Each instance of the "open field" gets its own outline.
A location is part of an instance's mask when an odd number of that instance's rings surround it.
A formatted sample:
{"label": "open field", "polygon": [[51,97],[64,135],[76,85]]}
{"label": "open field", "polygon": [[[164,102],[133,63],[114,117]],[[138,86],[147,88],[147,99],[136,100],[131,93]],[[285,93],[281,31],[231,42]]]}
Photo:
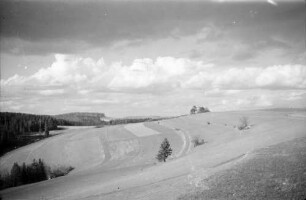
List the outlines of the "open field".
{"label": "open field", "polygon": [[[284,197],[290,197],[292,190],[298,195],[293,197],[299,199],[305,194],[299,191],[305,184],[305,153],[306,121],[305,112],[295,111],[249,111],[209,113],[187,116],[161,121],[122,125],[99,128],[68,129],[55,136],[21,148],[6,154],[0,160],[0,170],[9,170],[15,161],[30,163],[34,158],[42,158],[49,166],[68,165],[76,168],[67,176],[49,180],[43,182],[7,189],[0,192],[4,199],[191,199],[256,199],[256,195],[272,192],[267,196],[263,196],[259,199],[277,199],[276,190],[269,188],[265,191],[266,186],[280,188]],[[166,163],[157,163],[155,158],[161,142],[167,136],[173,150],[173,154]],[[236,128],[242,115],[250,119],[251,129],[240,131]],[[204,139],[206,143],[195,148],[191,142],[197,136]],[[271,174],[271,181],[262,177]],[[240,187],[245,186],[245,191]]]}
{"label": "open field", "polygon": [[199,187],[194,188],[190,188],[190,192],[179,197],[179,200],[212,199],[276,199],[280,200],[295,199],[306,199],[306,137],[304,137],[257,150],[251,153],[240,162],[240,164],[226,170],[217,173],[210,177],[202,179],[199,183]]}

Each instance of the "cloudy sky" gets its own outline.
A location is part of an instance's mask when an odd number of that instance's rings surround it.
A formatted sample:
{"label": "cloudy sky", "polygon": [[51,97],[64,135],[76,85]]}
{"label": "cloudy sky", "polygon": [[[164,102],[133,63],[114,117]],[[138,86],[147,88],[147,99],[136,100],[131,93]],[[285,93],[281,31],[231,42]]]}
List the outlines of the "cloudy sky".
{"label": "cloudy sky", "polygon": [[68,112],[104,112],[109,116],[158,115],[172,115],[188,113],[192,105],[202,105],[208,107],[213,111],[220,111],[278,107],[306,107],[305,1],[266,0],[258,1],[227,0],[161,1],[129,1],[125,0],[101,1],[33,1],[0,1],[1,33],[1,100],[0,105],[1,111],[21,112],[47,114],[56,114]]}

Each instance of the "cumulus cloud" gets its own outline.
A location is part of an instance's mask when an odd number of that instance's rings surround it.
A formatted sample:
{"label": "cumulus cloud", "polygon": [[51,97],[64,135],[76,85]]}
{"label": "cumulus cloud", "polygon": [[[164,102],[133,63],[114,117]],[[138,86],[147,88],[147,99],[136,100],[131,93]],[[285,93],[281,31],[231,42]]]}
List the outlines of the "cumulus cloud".
{"label": "cumulus cloud", "polygon": [[149,58],[136,59],[129,65],[123,65],[120,61],[107,65],[102,58],[96,61],[91,58],[86,58],[56,54],[54,63],[49,68],[41,68],[40,70],[28,77],[24,76],[15,75],[5,80],[1,80],[2,87],[30,85],[29,86],[45,85],[41,94],[64,93],[63,88],[52,88],[52,92],[48,87],[61,86],[76,90],[80,94],[87,94],[90,90],[102,88],[107,91],[130,90],[130,89],[142,91],[145,88],[159,88],[163,87],[171,89],[212,89],[216,88],[229,90],[242,89],[262,88],[269,89],[306,89],[306,66],[302,65],[279,65],[264,67],[233,67],[225,68],[217,67],[213,64],[196,61],[185,58],[163,57],[159,57],[154,60]]}
{"label": "cumulus cloud", "polygon": [[[199,103],[206,101],[205,105],[209,105],[223,109],[229,109],[228,104],[233,108],[241,108],[251,106],[262,107],[275,105],[279,98],[284,101],[302,101],[304,93],[298,92],[306,90],[306,65],[277,65],[265,67],[224,67],[185,58],[164,57],[135,59],[130,65],[125,65],[120,62],[116,62],[108,64],[104,62],[103,58],[97,60],[69,55],[55,54],[55,60],[49,67],[41,69],[29,76],[16,75],[1,81],[2,99],[1,106],[11,107],[12,110],[21,109],[26,104],[32,105],[36,101],[44,105],[51,102],[56,106],[61,97],[70,99],[64,109],[81,106],[83,110],[90,109],[91,105],[96,106],[100,105],[115,106],[121,104],[132,106],[145,105],[161,104],[180,99],[178,106],[187,106],[197,99]],[[292,92],[285,92],[281,97],[277,92],[270,96],[271,91],[285,91],[287,90]],[[256,89],[262,91],[254,93]],[[263,90],[269,92],[263,94]]]}
{"label": "cumulus cloud", "polygon": [[184,87],[189,88],[216,88],[239,89],[266,88],[267,89],[286,89],[290,88],[301,89],[306,89],[306,66],[302,65],[274,65],[276,66],[262,67],[236,68],[235,67],[227,69],[221,70],[202,71],[198,74],[193,76],[186,82],[185,81]]}
{"label": "cumulus cloud", "polygon": [[181,82],[185,80],[185,78],[206,68],[209,68],[213,66],[212,64],[204,64],[199,61],[194,61],[184,58],[162,57],[158,57],[155,61],[151,59],[137,59],[129,66],[121,66],[117,67],[117,71],[114,76],[112,80],[108,85],[109,87],[114,89],[127,88],[141,88],[153,86],[160,86],[174,88],[180,86]]}
{"label": "cumulus cloud", "polygon": [[82,84],[87,81],[93,78],[103,71],[102,70],[104,63],[103,58],[96,62],[90,58],[80,58],[75,56],[71,56],[56,54],[55,57],[55,62],[48,68],[43,68],[41,69],[30,77],[31,79],[36,80],[40,82],[54,84]]}
{"label": "cumulus cloud", "polygon": [[64,89],[56,89],[54,90],[43,90],[39,92],[41,94],[46,96],[53,95],[63,94],[65,92]]}

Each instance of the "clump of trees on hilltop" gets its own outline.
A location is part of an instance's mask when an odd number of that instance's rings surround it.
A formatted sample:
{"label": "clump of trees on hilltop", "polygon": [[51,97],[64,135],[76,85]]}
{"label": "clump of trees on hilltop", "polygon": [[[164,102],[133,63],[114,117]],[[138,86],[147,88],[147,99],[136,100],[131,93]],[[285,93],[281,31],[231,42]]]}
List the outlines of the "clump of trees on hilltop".
{"label": "clump of trees on hilltop", "polygon": [[196,114],[201,113],[210,112],[210,110],[208,108],[200,106],[193,106],[190,111],[190,114]]}

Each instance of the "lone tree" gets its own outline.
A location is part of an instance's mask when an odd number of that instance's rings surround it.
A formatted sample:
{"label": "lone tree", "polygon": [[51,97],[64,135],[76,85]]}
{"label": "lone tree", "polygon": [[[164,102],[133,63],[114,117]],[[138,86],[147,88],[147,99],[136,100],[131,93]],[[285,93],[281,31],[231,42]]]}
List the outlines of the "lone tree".
{"label": "lone tree", "polygon": [[172,149],[171,149],[169,141],[168,141],[166,137],[161,144],[160,149],[156,157],[156,159],[160,162],[164,161],[165,163],[167,158],[167,157],[171,155],[172,153]]}

